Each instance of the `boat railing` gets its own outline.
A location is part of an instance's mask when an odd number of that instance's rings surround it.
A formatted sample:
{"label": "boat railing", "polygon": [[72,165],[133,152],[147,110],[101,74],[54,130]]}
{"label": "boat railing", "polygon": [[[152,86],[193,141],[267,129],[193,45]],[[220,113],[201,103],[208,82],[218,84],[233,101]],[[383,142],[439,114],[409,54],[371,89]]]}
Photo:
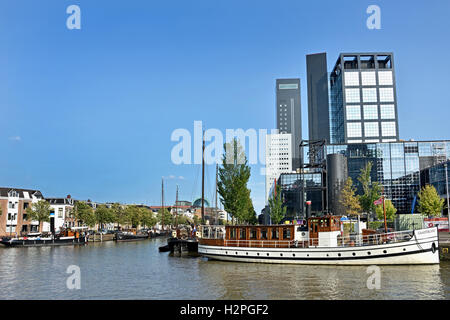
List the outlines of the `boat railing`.
{"label": "boat railing", "polygon": [[276,248],[303,248],[323,246],[326,247],[346,247],[363,246],[376,245],[409,241],[414,236],[414,231],[399,231],[401,232],[383,233],[378,233],[363,235],[359,234],[346,236],[342,236],[338,235],[333,242],[329,239],[319,243],[319,238],[305,238],[301,240],[277,240],[271,239],[255,240],[233,239],[230,240],[224,239],[224,246],[229,247],[253,247]]}

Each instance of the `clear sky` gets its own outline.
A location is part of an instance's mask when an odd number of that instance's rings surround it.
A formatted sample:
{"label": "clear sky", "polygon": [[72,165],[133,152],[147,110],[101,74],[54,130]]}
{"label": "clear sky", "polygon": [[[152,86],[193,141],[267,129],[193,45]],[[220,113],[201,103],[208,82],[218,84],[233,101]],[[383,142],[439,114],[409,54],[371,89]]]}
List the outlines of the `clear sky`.
{"label": "clear sky", "polygon": [[[400,135],[401,139],[450,139],[449,119],[450,29],[450,1],[342,1],[230,0],[226,1],[74,0],[1,0],[0,5],[0,186],[40,189],[46,197],[63,197],[70,193],[76,199],[154,204],[160,204],[161,176],[166,177],[166,203],[174,203],[176,185],[180,185],[180,199],[191,201],[200,196],[200,170],[198,165],[174,165],[171,160],[171,151],[176,143],[169,140],[174,129],[184,128],[192,132],[194,120],[202,120],[207,129],[275,128],[275,78],[297,77],[301,79],[303,137],[307,138],[306,54],[327,52],[329,68],[333,66],[340,52],[393,51],[395,56]],[[249,185],[257,213],[264,207],[264,176],[259,174],[260,165],[254,165]],[[68,30],[66,8],[73,3],[81,7],[81,30]],[[373,3],[381,8],[381,30],[368,30],[366,8]],[[215,167],[210,166],[207,175],[207,199],[213,196]]]}

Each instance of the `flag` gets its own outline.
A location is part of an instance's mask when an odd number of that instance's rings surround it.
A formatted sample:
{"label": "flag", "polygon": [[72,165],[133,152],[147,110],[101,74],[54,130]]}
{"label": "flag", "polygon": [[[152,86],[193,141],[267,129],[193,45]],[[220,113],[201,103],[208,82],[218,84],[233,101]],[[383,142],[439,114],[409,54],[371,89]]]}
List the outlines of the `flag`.
{"label": "flag", "polygon": [[374,205],[379,205],[383,204],[383,197],[382,197],[379,199],[374,201]]}

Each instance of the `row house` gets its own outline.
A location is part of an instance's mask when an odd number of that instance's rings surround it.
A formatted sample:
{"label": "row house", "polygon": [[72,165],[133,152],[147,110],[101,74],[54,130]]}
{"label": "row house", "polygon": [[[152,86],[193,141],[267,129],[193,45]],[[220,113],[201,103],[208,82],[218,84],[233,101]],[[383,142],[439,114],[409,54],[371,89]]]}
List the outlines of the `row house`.
{"label": "row house", "polygon": [[37,232],[40,224],[36,221],[27,221],[26,209],[32,205],[32,204],[44,199],[42,193],[38,190],[24,189],[4,187],[0,187],[0,206],[1,210],[0,221],[0,236],[16,235],[32,232]]}

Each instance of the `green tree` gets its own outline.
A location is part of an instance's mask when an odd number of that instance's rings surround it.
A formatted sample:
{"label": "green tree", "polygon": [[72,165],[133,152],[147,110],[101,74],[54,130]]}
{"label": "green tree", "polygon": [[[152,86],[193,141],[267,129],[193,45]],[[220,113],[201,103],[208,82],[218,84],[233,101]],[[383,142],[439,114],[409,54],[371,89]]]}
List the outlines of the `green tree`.
{"label": "green tree", "polygon": [[114,216],[114,222],[117,223],[117,228],[118,230],[120,225],[125,223],[126,218],[126,214],[124,209],[122,205],[118,203],[114,203],[111,207],[111,210]]}
{"label": "green tree", "polygon": [[382,186],[377,182],[371,182],[371,173],[373,164],[369,161],[365,167],[361,169],[361,172],[358,178],[358,180],[361,184],[363,190],[363,194],[359,198],[360,204],[363,211],[367,213],[375,213],[375,206],[374,201],[379,199],[382,194]]}
{"label": "green tree", "polygon": [[440,216],[442,211],[444,207],[444,199],[441,199],[436,190],[434,186],[430,185],[425,185],[418,194],[418,204],[419,202],[418,210],[422,215],[427,216]]}
{"label": "green tree", "polygon": [[125,208],[125,223],[133,228],[137,228],[138,227],[141,220],[141,211],[138,207],[134,205],[130,205]]}
{"label": "green tree", "polygon": [[340,199],[339,201],[340,203],[343,207],[347,215],[360,215],[361,213],[361,206],[360,202],[359,197],[358,195],[355,195],[356,189],[357,188],[353,187],[353,182],[352,180],[349,176],[344,186],[341,190],[339,195]]}
{"label": "green tree", "polygon": [[[386,220],[393,221],[395,218],[397,210],[394,206],[391,200],[385,200],[386,218]],[[384,220],[384,213],[383,206],[382,204],[376,206],[376,214],[378,219],[380,220]]]}
{"label": "green tree", "polygon": [[269,199],[270,216],[273,224],[279,224],[281,220],[285,217],[286,213],[286,209],[287,210],[285,206],[283,206],[283,202],[281,196],[281,187],[278,185],[276,185],[275,190],[275,195]]}
{"label": "green tree", "polygon": [[249,223],[255,220],[256,216],[254,213],[253,207],[250,196],[250,190],[246,187],[251,174],[251,170],[248,164],[244,149],[235,137],[232,142],[224,144],[224,152],[222,160],[222,165],[218,171],[218,192],[225,210],[230,213],[233,218],[239,222],[245,222]]}
{"label": "green tree", "polygon": [[157,219],[157,220],[161,225],[168,226],[173,224],[173,217],[172,215],[167,208],[164,208],[164,213],[162,209],[162,208],[158,210]]}
{"label": "green tree", "polygon": [[96,208],[95,213],[95,220],[98,225],[99,229],[102,229],[104,224],[110,223],[114,222],[115,218],[113,213],[112,210],[104,205],[100,205]]}
{"label": "green tree", "polygon": [[43,200],[39,200],[38,202],[32,204],[32,206],[27,208],[26,211],[27,216],[26,219],[28,221],[38,221],[39,223],[39,231],[42,232],[42,223],[45,222],[49,222],[50,220],[50,213],[51,209],[50,205],[47,201]]}
{"label": "green tree", "polygon": [[75,202],[74,207],[72,211],[74,217],[83,224],[88,225],[86,226],[93,227],[96,223],[96,217],[93,208],[86,203],[82,201],[79,201]]}
{"label": "green tree", "polygon": [[140,223],[144,228],[147,227],[152,227],[157,223],[157,219],[151,210],[148,209],[144,207],[140,207],[142,208],[139,208],[140,212]]}

